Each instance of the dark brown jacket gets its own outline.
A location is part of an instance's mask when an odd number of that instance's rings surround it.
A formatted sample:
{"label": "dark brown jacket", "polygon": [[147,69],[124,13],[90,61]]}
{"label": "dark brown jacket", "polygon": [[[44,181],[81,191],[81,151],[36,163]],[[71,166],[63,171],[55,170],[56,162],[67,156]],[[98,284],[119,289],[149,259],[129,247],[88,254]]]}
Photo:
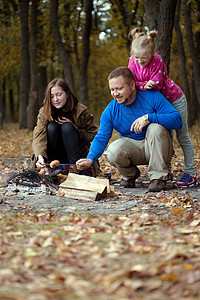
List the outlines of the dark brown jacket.
{"label": "dark brown jacket", "polygon": [[[94,124],[94,119],[92,114],[91,114],[86,106],[80,103],[78,103],[75,107],[72,112],[73,119],[75,124],[78,129],[79,135],[81,140],[85,142],[85,144],[89,151],[90,144],[97,132],[97,128]],[[32,146],[34,154],[32,167],[34,167],[39,155],[42,155],[46,160],[48,163],[47,150],[47,126],[49,122],[45,115],[43,106],[39,111],[39,113],[37,119],[37,124],[34,129],[33,132],[33,141]],[[96,169],[95,174],[96,176],[100,171],[99,167],[97,167],[98,163],[97,161],[97,164],[94,164]]]}

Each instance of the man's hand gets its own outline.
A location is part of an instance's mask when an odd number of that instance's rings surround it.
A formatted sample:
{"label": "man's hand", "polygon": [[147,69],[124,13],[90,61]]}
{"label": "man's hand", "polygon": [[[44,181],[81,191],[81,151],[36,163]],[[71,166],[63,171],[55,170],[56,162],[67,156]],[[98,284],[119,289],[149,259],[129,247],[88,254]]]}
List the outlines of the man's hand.
{"label": "man's hand", "polygon": [[150,80],[149,80],[144,87],[146,89],[152,89],[156,84],[154,81]]}
{"label": "man's hand", "polygon": [[132,123],[131,128],[130,130],[133,131],[134,129],[135,133],[139,133],[142,132],[143,127],[145,127],[149,122],[149,121],[144,119],[144,116],[141,117],[137,119]]}
{"label": "man's hand", "polygon": [[86,168],[88,168],[92,165],[93,161],[90,159],[82,158],[84,159],[79,159],[76,163],[76,165],[77,169],[82,170]]}
{"label": "man's hand", "polygon": [[42,155],[40,155],[39,154],[38,159],[36,163],[36,167],[40,168],[44,168],[46,165],[44,159]]}

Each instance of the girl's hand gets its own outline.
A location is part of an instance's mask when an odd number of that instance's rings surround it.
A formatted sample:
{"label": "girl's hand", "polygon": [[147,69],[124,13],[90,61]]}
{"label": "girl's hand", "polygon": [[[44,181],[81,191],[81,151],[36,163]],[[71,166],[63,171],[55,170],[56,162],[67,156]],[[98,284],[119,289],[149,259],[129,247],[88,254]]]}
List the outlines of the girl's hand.
{"label": "girl's hand", "polygon": [[61,125],[65,123],[66,122],[71,122],[74,126],[76,129],[77,130],[78,130],[77,126],[69,119],[66,117],[58,117],[58,120],[54,120]]}
{"label": "girl's hand", "polygon": [[84,159],[79,159],[76,163],[76,165],[77,169],[82,170],[86,168],[88,168],[92,165],[93,161],[90,159],[82,158]]}
{"label": "girl's hand", "polygon": [[58,117],[58,120],[54,120],[61,125],[65,123],[66,122],[71,122],[72,124],[71,120],[66,117]]}
{"label": "girl's hand", "polygon": [[39,154],[38,159],[36,163],[36,167],[40,168],[44,168],[46,165],[44,159],[42,155],[40,155]]}
{"label": "girl's hand", "polygon": [[149,89],[153,88],[156,84],[154,81],[150,80],[149,80],[144,87],[145,89]]}

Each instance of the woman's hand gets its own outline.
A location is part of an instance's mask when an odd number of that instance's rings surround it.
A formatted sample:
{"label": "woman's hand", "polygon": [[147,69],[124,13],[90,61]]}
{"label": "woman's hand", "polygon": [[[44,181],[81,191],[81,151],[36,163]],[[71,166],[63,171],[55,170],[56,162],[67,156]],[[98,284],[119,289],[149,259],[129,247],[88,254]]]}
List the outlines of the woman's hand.
{"label": "woman's hand", "polygon": [[76,165],[77,169],[82,170],[86,168],[88,168],[92,165],[93,161],[90,159],[82,158],[84,159],[79,159],[76,163]]}
{"label": "woman's hand", "polygon": [[55,120],[57,123],[61,125],[65,123],[66,122],[71,122],[74,126],[76,129],[77,130],[79,129],[77,127],[69,118],[65,117],[58,117],[58,120]]}
{"label": "woman's hand", "polygon": [[40,155],[39,154],[38,159],[36,163],[36,167],[40,168],[44,168],[46,165],[46,164],[42,155]]}
{"label": "woman's hand", "polygon": [[72,124],[72,121],[66,117],[58,117],[58,120],[54,120],[61,125],[65,123],[66,122],[71,122]]}

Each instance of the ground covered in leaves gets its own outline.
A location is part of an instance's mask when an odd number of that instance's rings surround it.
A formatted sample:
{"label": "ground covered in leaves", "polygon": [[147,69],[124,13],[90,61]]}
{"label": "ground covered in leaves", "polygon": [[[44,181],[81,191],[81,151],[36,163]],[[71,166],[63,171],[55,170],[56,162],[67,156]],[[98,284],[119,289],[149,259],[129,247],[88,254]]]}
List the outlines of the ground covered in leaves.
{"label": "ground covered in leaves", "polygon": [[[57,300],[72,299],[97,300],[132,299],[137,300],[176,299],[200,299],[200,206],[199,187],[183,190],[170,187],[165,192],[157,193],[145,193],[143,187],[146,177],[145,168],[141,167],[143,175],[136,191],[121,191],[116,188],[116,197],[99,203],[69,202],[67,214],[61,214],[57,210],[49,209],[33,210],[29,203],[28,198],[24,196],[22,209],[16,209],[14,203],[19,201],[17,194],[6,195],[4,185],[0,191],[0,299],[19,300]],[[1,133],[0,159],[1,183],[5,183],[5,178],[9,178],[10,174],[28,167],[31,150],[32,133],[25,130],[19,131],[14,124],[9,124]],[[198,175],[200,170],[200,149],[199,144],[200,130],[198,124],[189,131],[191,136],[195,150],[195,166]],[[175,140],[176,157],[172,158],[173,171],[177,174],[183,170],[183,156],[179,146]],[[106,172],[113,171],[103,158],[100,164]],[[118,178],[118,174],[113,172],[113,177]],[[45,196],[39,196],[46,201]]]}

